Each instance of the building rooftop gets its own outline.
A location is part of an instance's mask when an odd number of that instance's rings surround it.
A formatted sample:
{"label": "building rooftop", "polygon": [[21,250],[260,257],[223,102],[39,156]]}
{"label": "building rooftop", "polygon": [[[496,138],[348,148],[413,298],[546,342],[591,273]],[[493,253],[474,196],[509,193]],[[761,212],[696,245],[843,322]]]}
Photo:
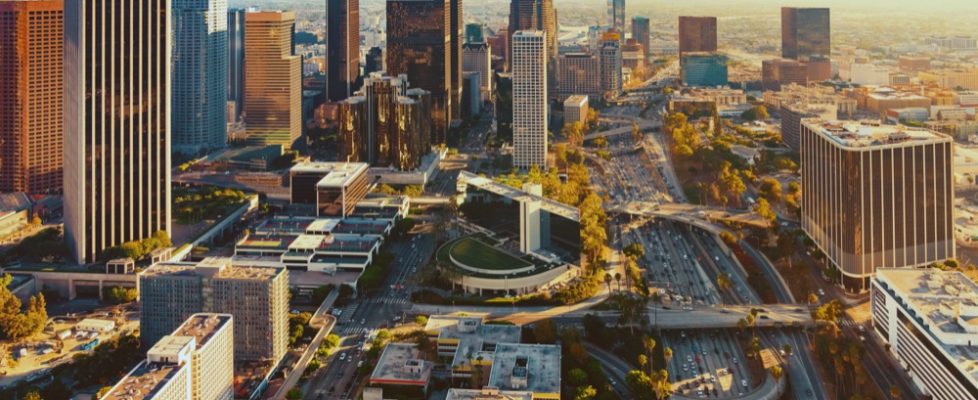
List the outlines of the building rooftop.
{"label": "building rooftop", "polygon": [[461,171],[458,177],[458,181],[517,201],[529,201],[533,200],[540,201],[542,209],[552,214],[555,214],[568,219],[579,222],[580,218],[579,210],[575,207],[541,196],[535,195],[494,181],[488,178],[479,176],[467,171]]}
{"label": "building rooftop", "polygon": [[285,271],[284,269],[243,265],[232,265],[232,259],[224,257],[209,257],[197,263],[189,262],[166,262],[156,264],[142,272],[142,276],[184,276],[188,277],[199,276],[205,276],[224,279],[271,280]]}
{"label": "building rooftop", "polygon": [[343,187],[349,185],[356,177],[365,173],[370,166],[366,163],[328,162],[318,162],[307,161],[298,164],[292,167],[290,173],[305,173],[324,174],[324,177],[317,183],[317,187]]}
{"label": "building rooftop", "polygon": [[205,346],[213,335],[230,322],[233,317],[229,314],[198,313],[191,316],[179,327],[172,333],[170,337],[193,337],[196,342],[196,347],[199,349]]}
{"label": "building rooftop", "polygon": [[884,125],[877,122],[861,121],[829,121],[817,119],[803,121],[805,125],[816,129],[818,133],[844,147],[857,148],[879,147],[913,142],[917,144],[940,142],[951,142],[951,137],[923,128],[917,128],[900,125]]}
{"label": "building rooftop", "polygon": [[370,378],[370,384],[425,386],[430,379],[432,364],[420,358],[420,354],[417,348],[417,344],[411,343],[389,343],[384,349]]}
{"label": "building rooftop", "polygon": [[521,328],[517,326],[500,324],[485,324],[482,316],[445,316],[430,317],[425,329],[429,333],[438,330],[438,343],[453,343],[456,347],[452,363],[453,369],[468,369],[472,360],[492,360],[497,345],[504,342],[519,343],[521,339]]}
{"label": "building rooftop", "polygon": [[561,351],[559,345],[500,343],[496,347],[492,369],[490,375],[489,386],[507,390],[524,390],[534,393],[560,393],[560,379]]}
{"label": "building rooftop", "polygon": [[567,98],[564,102],[565,107],[570,105],[571,106],[581,106],[585,105],[588,101],[588,95],[572,95]]}
{"label": "building rooftop", "polygon": [[925,269],[909,268],[888,268],[877,270],[876,280],[902,301],[899,303],[913,316],[926,332],[944,351],[948,357],[974,384],[978,384],[978,348],[973,347],[973,343],[978,342],[978,285],[960,272],[944,271],[932,268]]}
{"label": "building rooftop", "polygon": [[127,375],[107,394],[101,400],[134,400],[151,399],[173,379],[183,369],[185,365],[180,365],[157,363],[143,361]]}
{"label": "building rooftop", "polygon": [[520,391],[512,391],[500,390],[496,388],[487,387],[482,389],[461,389],[453,388],[449,389],[448,393],[445,400],[532,400],[533,396],[532,392]]}

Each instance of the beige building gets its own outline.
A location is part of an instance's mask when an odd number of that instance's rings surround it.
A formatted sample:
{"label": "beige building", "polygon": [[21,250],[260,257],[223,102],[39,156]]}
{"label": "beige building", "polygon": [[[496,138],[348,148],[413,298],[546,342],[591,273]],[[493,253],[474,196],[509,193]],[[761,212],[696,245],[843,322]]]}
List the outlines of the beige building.
{"label": "beige building", "polygon": [[135,367],[103,396],[103,400],[231,400],[233,396],[233,317],[227,314],[200,313],[192,315],[170,334],[161,338],[148,350],[146,359]]}
{"label": "beige building", "polygon": [[245,71],[244,119],[249,143],[263,145],[282,145],[288,150],[302,134],[301,81],[300,57],[292,53],[292,40],[295,18],[295,12],[265,11],[245,13],[245,58],[248,62]]}
{"label": "beige building", "polygon": [[574,95],[567,98],[564,102],[564,124],[566,125],[578,122],[585,124],[587,120],[589,112],[589,99],[587,95]]}
{"label": "beige building", "polygon": [[978,68],[968,68],[964,69],[946,70],[919,72],[918,77],[923,83],[935,83],[946,89],[963,88],[969,90],[978,90]]}
{"label": "beige building", "polygon": [[512,74],[513,142],[513,167],[528,169],[535,165],[545,171],[548,142],[547,124],[548,120],[547,83],[547,34],[543,31],[516,31],[512,37],[512,58],[510,62]]}
{"label": "beige building", "polygon": [[806,194],[802,199],[802,228],[822,251],[839,274],[838,281],[850,292],[861,292],[868,289],[870,279],[878,268],[922,266],[955,257],[952,216],[954,195],[953,184],[952,139],[945,135],[924,129],[865,122],[824,121],[812,119],[802,121],[800,142],[801,154],[801,182]]}
{"label": "beige building", "polygon": [[558,93],[560,97],[565,97],[577,94],[587,95],[591,98],[601,98],[602,94],[600,61],[597,56],[588,53],[580,52],[563,53],[559,56],[557,77],[559,84]]}
{"label": "beige building", "polygon": [[230,258],[207,258],[198,263],[159,263],[141,273],[139,279],[140,299],[142,304],[141,335],[144,345],[152,343],[171,331],[190,315],[200,312],[214,312],[234,315],[234,351],[236,360],[267,360],[278,361],[286,353],[288,341],[288,271],[283,268],[241,266],[232,265]]}

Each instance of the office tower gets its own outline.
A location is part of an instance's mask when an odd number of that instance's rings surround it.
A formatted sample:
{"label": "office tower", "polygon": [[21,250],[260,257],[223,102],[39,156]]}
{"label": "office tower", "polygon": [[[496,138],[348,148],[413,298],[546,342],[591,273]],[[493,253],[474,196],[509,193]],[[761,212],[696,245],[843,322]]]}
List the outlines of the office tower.
{"label": "office tower", "polygon": [[509,73],[496,73],[494,79],[495,87],[494,98],[495,96],[494,109],[497,135],[501,138],[511,143],[512,139],[513,105],[513,96],[512,75]]}
{"label": "office tower", "polygon": [[650,23],[649,18],[638,16],[632,18],[632,38],[636,39],[642,48],[643,60],[647,60],[650,55]]}
{"label": "office tower", "polygon": [[[70,0],[65,6],[65,78],[64,216],[66,242],[75,261],[85,263],[97,261],[104,249],[130,241],[145,239],[158,231],[170,231],[171,211],[170,170],[170,76],[171,26],[169,2],[158,0],[138,4],[123,1],[122,5],[105,0]],[[132,35],[138,35],[144,40],[130,41]]]}
{"label": "office tower", "polygon": [[577,94],[584,94],[594,99],[603,97],[602,88],[601,64],[598,56],[584,52],[562,53],[558,65],[559,97],[565,97]]}
{"label": "office tower", "polygon": [[146,360],[137,365],[100,399],[108,400],[231,400],[234,396],[233,317],[228,314],[197,313],[192,315],[175,330],[158,341],[148,350]]}
{"label": "office tower", "polygon": [[807,61],[813,59],[829,59],[831,54],[830,27],[830,12],[828,8],[808,8],[782,7],[781,13],[782,39],[782,56],[786,58]]}
{"label": "office tower", "polygon": [[488,45],[484,42],[478,42],[476,43],[466,43],[463,47],[463,73],[471,72],[475,72],[479,74],[480,78],[481,97],[483,101],[487,101],[491,98],[492,92],[492,82],[491,51]]}
{"label": "office tower", "polygon": [[140,299],[142,303],[141,328],[141,341],[147,346],[154,343],[181,324],[189,316],[202,312],[232,314],[234,322],[234,356],[236,360],[270,360],[276,363],[285,353],[288,342],[288,315],[289,309],[288,270],[281,268],[231,265],[231,258],[206,258],[196,264],[186,263],[162,263],[154,265],[144,271],[139,278]]}
{"label": "office tower", "polygon": [[801,125],[804,120],[814,118],[826,120],[836,120],[839,118],[838,105],[832,102],[818,102],[818,99],[812,98],[806,98],[789,103],[783,103],[780,107],[779,112],[781,119],[780,129],[783,142],[794,151],[800,151],[801,129]]}
{"label": "office tower", "polygon": [[359,0],[326,0],[327,25],[326,29],[327,87],[327,100],[331,102],[338,102],[348,97],[357,89],[355,85],[359,77],[360,33]]}
{"label": "office tower", "polygon": [[[553,0],[511,0],[508,30],[509,39],[507,44],[506,59],[512,69],[511,59],[513,36],[516,31],[523,30],[537,30],[546,32],[547,44],[547,53],[550,58],[551,65],[548,65],[548,71],[555,75],[556,68],[555,64],[558,53],[557,41],[558,33],[556,11],[553,4]],[[547,77],[552,87],[556,85],[556,76]]]}
{"label": "office tower", "polygon": [[63,104],[63,2],[58,0],[24,1],[0,0],[0,192],[19,192],[36,193],[59,192],[62,187],[64,125]]}
{"label": "office tower", "polygon": [[840,272],[842,286],[849,292],[861,292],[869,289],[869,279],[877,269],[929,265],[955,256],[952,216],[954,195],[953,185],[952,141],[950,137],[924,129],[863,122],[829,122],[818,120],[804,120],[801,126],[801,185],[806,189],[802,201],[802,228],[827,257],[831,265]]}
{"label": "office tower", "polygon": [[627,68],[633,71],[642,66],[644,66],[644,52],[638,41],[633,38],[628,38],[620,47],[621,53],[622,67]]}
{"label": "office tower", "polygon": [[785,59],[772,59],[762,61],[762,85],[764,90],[779,91],[783,85],[794,84],[805,86],[808,84],[808,67],[805,63],[793,60]]}
{"label": "office tower", "polygon": [[609,32],[602,36],[600,51],[601,87],[605,98],[614,98],[621,94],[623,84],[622,79],[622,56],[620,38],[621,34],[614,32]]}
{"label": "office tower", "polygon": [[564,108],[564,125],[567,125],[577,123],[585,124],[589,113],[588,96],[584,95],[574,95],[569,97],[563,102]]}
{"label": "office tower", "polygon": [[171,129],[172,149],[175,153],[194,155],[226,146],[227,140],[227,102],[226,98],[229,72],[228,59],[227,5],[226,0],[173,0],[171,9],[173,20],[172,81],[172,100]]}
{"label": "office tower", "polygon": [[872,282],[870,300],[873,331],[884,341],[888,354],[896,358],[901,368],[909,375],[910,381],[920,392],[919,398],[941,400],[978,399],[978,380],[974,368],[978,358],[973,346],[978,327],[975,323],[978,318],[978,284],[962,272],[941,270],[934,268],[886,268],[878,271]]}
{"label": "office tower", "polygon": [[238,121],[242,115],[244,99],[244,79],[245,75],[244,66],[245,17],[246,11],[243,9],[229,9],[227,16],[228,58],[228,101],[233,103],[234,115],[227,116],[229,120]]}
{"label": "office tower", "polygon": [[625,28],[625,0],[608,0],[607,6],[609,19],[609,24],[613,30],[617,32],[621,35],[620,38],[624,38]]}
{"label": "office tower", "polygon": [[301,57],[293,55],[294,12],[269,11],[259,12],[246,12],[245,47],[246,73],[244,110],[249,142],[258,145],[282,145],[287,151],[302,134],[301,105]]}
{"label": "office tower", "polygon": [[431,143],[431,93],[418,88],[408,90],[407,77],[403,75],[396,77],[384,76],[378,72],[366,79],[359,94],[339,103],[339,161],[366,162],[374,165],[404,170],[412,170],[420,166],[422,156],[428,153]]}
{"label": "office tower", "polygon": [[465,24],[465,43],[484,43],[485,39],[483,31],[483,25],[476,23]]}
{"label": "office tower", "polygon": [[463,80],[462,71],[462,49],[464,29],[462,22],[462,0],[446,0],[449,4],[449,22],[448,26],[449,44],[449,49],[447,53],[450,61],[449,64],[451,73],[449,85],[450,91],[450,107],[452,120],[460,123],[461,115],[461,101]]}
{"label": "office tower", "polygon": [[716,17],[704,17],[680,16],[678,37],[679,43],[679,54],[681,58],[684,53],[691,52],[713,52],[717,51],[717,21]]}
{"label": "office tower", "polygon": [[501,28],[496,31],[495,35],[491,36],[486,39],[492,53],[497,59],[493,61],[493,70],[503,72],[508,64],[507,54],[509,53],[509,36],[507,28]]}
{"label": "office tower", "polygon": [[464,117],[473,117],[479,115],[481,111],[482,97],[481,82],[482,84],[481,74],[475,71],[463,72],[463,88],[461,106]]}
{"label": "office tower", "polygon": [[388,75],[393,76],[405,74],[414,86],[430,92],[432,97],[433,141],[438,144],[445,143],[453,113],[451,81],[453,77],[451,69],[452,64],[450,50],[451,40],[448,32],[451,26],[450,4],[445,0],[389,0],[387,4],[387,47],[386,62]]}
{"label": "office tower", "polygon": [[681,59],[682,68],[681,71],[681,79],[683,84],[687,86],[700,86],[709,87],[726,86],[728,83],[728,60],[726,56],[715,52],[700,52],[696,53],[685,53]]}
{"label": "office tower", "polygon": [[384,70],[383,48],[378,47],[371,47],[368,51],[366,57],[363,76],[368,76],[375,72],[380,72]]}
{"label": "office tower", "polygon": [[546,169],[548,111],[546,78],[547,74],[547,34],[543,31],[516,31],[513,36],[512,50],[513,108],[513,143],[514,147],[513,166],[521,168],[528,168],[534,165]]}

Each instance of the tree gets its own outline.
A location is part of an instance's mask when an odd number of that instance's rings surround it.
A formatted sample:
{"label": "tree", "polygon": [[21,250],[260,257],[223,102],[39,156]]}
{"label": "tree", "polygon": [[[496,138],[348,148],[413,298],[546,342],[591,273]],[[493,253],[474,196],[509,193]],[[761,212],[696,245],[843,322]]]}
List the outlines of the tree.
{"label": "tree", "polygon": [[418,315],[415,319],[415,323],[421,326],[423,326],[427,325],[428,321],[428,317],[424,315]]}
{"label": "tree", "polygon": [[759,198],[754,207],[754,211],[758,216],[771,223],[775,223],[777,219],[777,215],[772,208],[769,202],[763,198]]}
{"label": "tree", "polygon": [[768,119],[770,116],[765,106],[759,105],[751,108],[745,111],[741,114],[741,118],[748,121],[752,121],[759,120]]}
{"label": "tree", "polygon": [[578,368],[574,368],[569,370],[567,374],[569,384],[576,387],[581,386],[588,382],[588,377],[587,373],[583,370]]}
{"label": "tree", "polygon": [[774,365],[770,370],[770,372],[772,376],[775,380],[780,380],[780,379],[783,375],[783,370],[781,366],[779,365]]}
{"label": "tree", "polygon": [[780,181],[774,178],[766,177],[761,180],[759,191],[759,195],[772,203],[777,203],[781,201],[782,197],[782,187]]}
{"label": "tree", "polygon": [[557,334],[556,327],[552,319],[544,319],[534,324],[532,330],[537,342],[540,343],[551,344],[556,342],[557,338]]}
{"label": "tree", "polygon": [[622,276],[620,272],[616,272],[614,276],[615,279],[618,287],[619,292],[621,289],[621,282]]}
{"label": "tree", "polygon": [[8,288],[13,277],[6,273],[0,279],[0,333],[4,338],[15,341],[37,334],[42,330],[47,321],[46,303],[43,294],[38,294],[30,298],[27,309],[22,313],[21,309],[22,303]]}
{"label": "tree", "polygon": [[604,279],[605,282],[608,288],[608,292],[611,293],[612,291],[610,284],[612,280],[612,276],[609,274],[605,274]]}
{"label": "tree", "polygon": [[23,398],[23,400],[42,400],[42,399],[39,392],[35,390],[27,393]]}
{"label": "tree", "polygon": [[594,399],[597,395],[597,390],[593,387],[589,385],[578,387],[576,394],[574,398],[576,400],[589,400]]}
{"label": "tree", "polygon": [[626,383],[636,400],[652,400],[656,398],[653,391],[653,381],[649,375],[639,370],[632,370],[627,373],[626,378]]}
{"label": "tree", "polygon": [[301,400],[303,397],[303,393],[301,389],[297,388],[293,388],[288,391],[286,395],[286,399],[291,400]]}
{"label": "tree", "polygon": [[561,132],[563,136],[567,138],[569,144],[573,147],[579,147],[583,144],[584,138],[584,134],[585,126],[580,122],[575,122],[570,124],[565,124]]}
{"label": "tree", "polygon": [[[718,182],[721,188],[728,198],[739,199],[742,194],[746,191],[746,186],[737,171],[729,161],[724,160],[721,164],[720,171],[718,175]],[[722,205],[726,208],[726,203]]]}
{"label": "tree", "polygon": [[673,355],[673,351],[671,347],[665,347],[663,350],[663,355],[665,363],[667,364],[672,361]]}
{"label": "tree", "polygon": [[644,247],[641,243],[635,242],[637,243],[632,243],[624,247],[623,252],[625,255],[634,260],[637,260],[645,255],[645,251]]}
{"label": "tree", "polygon": [[642,138],[642,134],[641,130],[636,122],[632,123],[631,131],[632,139],[636,144],[641,142]]}

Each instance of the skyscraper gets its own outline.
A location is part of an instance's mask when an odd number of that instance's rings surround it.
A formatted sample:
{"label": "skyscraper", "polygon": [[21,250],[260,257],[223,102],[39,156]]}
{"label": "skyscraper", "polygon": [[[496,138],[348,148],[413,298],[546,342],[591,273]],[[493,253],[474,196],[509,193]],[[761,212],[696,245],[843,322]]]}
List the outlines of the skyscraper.
{"label": "skyscraper", "polygon": [[839,283],[850,292],[861,292],[869,289],[869,280],[878,268],[892,268],[929,265],[955,256],[953,212],[954,197],[953,176],[953,141],[950,137],[924,129],[865,122],[823,121],[817,120],[802,120],[800,143],[801,183],[805,190],[801,205],[801,227],[826,256],[831,266],[839,272]]}
{"label": "skyscraper", "polygon": [[387,4],[387,50],[386,59],[388,75],[395,76],[405,74],[413,86],[430,92],[432,101],[433,135],[432,140],[436,143],[445,143],[452,116],[452,64],[450,47],[452,43],[449,33],[451,25],[451,4],[445,0],[389,0]]}
{"label": "skyscraper", "polygon": [[713,52],[717,51],[717,21],[716,17],[704,17],[680,16],[678,29],[679,51],[680,59],[685,52]]}
{"label": "skyscraper", "polygon": [[107,247],[150,237],[155,231],[170,231],[171,212],[170,169],[170,68],[171,34],[170,3],[163,0],[150,0],[140,3],[99,0],[70,0],[65,3],[65,100],[64,207],[65,235],[72,257],[79,263],[95,261]]}
{"label": "skyscraper", "polygon": [[596,55],[584,52],[561,53],[558,65],[559,94],[561,98],[577,94],[586,95],[593,99],[602,98],[602,79],[600,58]]}
{"label": "skyscraper", "polygon": [[713,87],[724,86],[728,84],[728,59],[725,55],[715,52],[691,52],[684,54],[681,60],[682,67],[681,72],[681,80],[685,86],[696,86]]}
{"label": "skyscraper", "polygon": [[63,2],[58,0],[20,1],[0,0],[0,192],[15,192],[40,193],[61,191],[62,186],[64,125],[63,104]]}
{"label": "skyscraper", "polygon": [[642,48],[643,57],[643,61],[648,59],[650,54],[649,52],[650,46],[650,23],[648,18],[640,16],[637,16],[632,18],[632,38],[636,39]]}
{"label": "skyscraper", "polygon": [[625,28],[625,0],[608,0],[608,13],[610,26],[616,31],[621,34],[620,38],[624,38]]}
{"label": "skyscraper", "polygon": [[476,42],[474,43],[467,43],[463,45],[463,72],[475,72],[479,73],[481,97],[484,102],[490,99],[492,94],[492,79],[491,56],[491,51],[488,45],[484,42]]}
{"label": "skyscraper", "polygon": [[829,59],[831,54],[830,23],[830,8],[808,8],[782,7],[781,13],[782,39],[782,56],[786,58],[807,61],[813,59]]}
{"label": "skyscraper", "polygon": [[293,39],[295,15],[293,12],[268,11],[246,13],[245,46],[246,71],[245,92],[245,120],[249,142],[260,145],[279,144],[288,150],[301,135],[301,82],[300,57],[293,54]]}
{"label": "skyscraper", "polygon": [[462,74],[462,48],[464,29],[462,22],[462,0],[446,0],[449,4],[449,15],[448,34],[450,39],[448,52],[450,69],[451,70],[449,86],[451,95],[450,102],[451,116],[452,120],[461,120]]}
{"label": "skyscraper", "polygon": [[144,271],[139,278],[140,298],[142,303],[141,330],[141,339],[144,345],[149,346],[176,328],[189,316],[202,312],[224,313],[233,315],[234,358],[240,360],[271,360],[276,362],[285,354],[288,341],[288,270],[281,268],[231,265],[231,258],[206,258],[195,265],[184,263],[162,263],[154,265]]}
{"label": "skyscraper", "polygon": [[[547,52],[551,65],[547,66],[552,75],[556,72],[555,64],[558,52],[557,41],[558,34],[556,10],[553,5],[553,0],[511,0],[508,31],[509,39],[506,54],[506,58],[511,68],[511,54],[514,32],[521,30],[538,30],[546,32],[547,44]],[[555,76],[550,76],[550,84],[555,84]]]}
{"label": "skyscraper", "polygon": [[379,47],[371,47],[366,54],[363,75],[368,77],[371,73],[380,72],[384,70],[384,64],[383,49]]}
{"label": "skyscraper", "polygon": [[228,101],[233,103],[234,115],[229,116],[229,120],[237,121],[241,116],[243,110],[245,77],[244,66],[245,15],[246,11],[243,9],[229,9],[227,16],[228,48]]}
{"label": "skyscraper", "polygon": [[227,0],[173,0],[171,10],[174,21],[173,29],[172,72],[172,112],[171,116],[172,150],[177,153],[192,155],[225,146],[227,142],[227,90],[229,69],[228,62]]}
{"label": "skyscraper", "polygon": [[359,0],[326,0],[327,18],[326,36],[327,56],[327,100],[333,102],[338,102],[348,97],[357,89],[355,85],[359,77],[360,36],[359,5]]}
{"label": "skyscraper", "polygon": [[548,61],[546,31],[516,31],[512,38],[513,120],[513,143],[514,147],[513,166],[520,168],[528,168],[535,165],[545,169],[546,165],[548,111],[546,78]]}
{"label": "skyscraper", "polygon": [[465,43],[481,43],[485,42],[483,30],[483,25],[478,23],[470,23],[465,25]]}
{"label": "skyscraper", "polygon": [[615,32],[608,32],[603,35],[600,50],[600,55],[601,85],[603,93],[606,98],[613,98],[618,97],[621,93],[623,85],[622,70],[622,52],[620,38],[622,34]]}

